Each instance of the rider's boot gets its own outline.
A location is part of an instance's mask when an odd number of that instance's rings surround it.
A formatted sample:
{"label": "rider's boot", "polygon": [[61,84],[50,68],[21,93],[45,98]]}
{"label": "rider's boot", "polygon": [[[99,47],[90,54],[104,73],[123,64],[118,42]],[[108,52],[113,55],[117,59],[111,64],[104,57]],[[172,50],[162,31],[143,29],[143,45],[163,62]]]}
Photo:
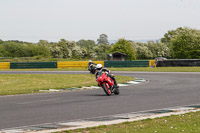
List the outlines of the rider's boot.
{"label": "rider's boot", "polygon": [[119,87],[116,81],[114,81],[114,84],[115,88],[119,88]]}

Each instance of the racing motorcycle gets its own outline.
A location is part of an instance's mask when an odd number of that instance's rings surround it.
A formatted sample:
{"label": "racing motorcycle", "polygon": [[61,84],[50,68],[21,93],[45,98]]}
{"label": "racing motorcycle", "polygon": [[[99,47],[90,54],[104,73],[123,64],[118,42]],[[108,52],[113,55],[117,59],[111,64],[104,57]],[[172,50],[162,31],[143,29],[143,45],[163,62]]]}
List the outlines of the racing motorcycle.
{"label": "racing motorcycle", "polygon": [[97,70],[96,67],[96,65],[92,64],[89,66],[91,68],[89,70],[91,74],[95,74]]}
{"label": "racing motorcycle", "polygon": [[108,96],[110,96],[113,92],[116,96],[117,95],[120,93],[118,88],[115,87],[113,79],[109,77],[108,77],[107,73],[108,74],[107,72],[103,72],[99,74],[97,78],[97,83],[98,81],[99,87],[100,85]]}

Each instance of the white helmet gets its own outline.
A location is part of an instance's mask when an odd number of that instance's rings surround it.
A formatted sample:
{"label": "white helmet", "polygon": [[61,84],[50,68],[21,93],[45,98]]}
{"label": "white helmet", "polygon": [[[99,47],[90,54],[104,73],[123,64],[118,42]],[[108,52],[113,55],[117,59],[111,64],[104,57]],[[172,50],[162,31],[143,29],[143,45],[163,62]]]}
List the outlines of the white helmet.
{"label": "white helmet", "polygon": [[92,60],[89,60],[89,62],[92,62]]}
{"label": "white helmet", "polygon": [[97,64],[96,68],[98,69],[96,70],[101,70],[102,68],[102,64]]}

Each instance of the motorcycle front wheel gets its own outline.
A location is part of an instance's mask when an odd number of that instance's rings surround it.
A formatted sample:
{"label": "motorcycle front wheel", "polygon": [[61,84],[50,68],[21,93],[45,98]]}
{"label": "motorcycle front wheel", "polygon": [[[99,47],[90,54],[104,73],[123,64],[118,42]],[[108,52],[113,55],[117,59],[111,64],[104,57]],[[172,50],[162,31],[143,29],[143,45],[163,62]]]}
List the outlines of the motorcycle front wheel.
{"label": "motorcycle front wheel", "polygon": [[109,96],[112,94],[111,89],[111,88],[108,83],[104,83],[102,86],[104,90],[105,93]]}

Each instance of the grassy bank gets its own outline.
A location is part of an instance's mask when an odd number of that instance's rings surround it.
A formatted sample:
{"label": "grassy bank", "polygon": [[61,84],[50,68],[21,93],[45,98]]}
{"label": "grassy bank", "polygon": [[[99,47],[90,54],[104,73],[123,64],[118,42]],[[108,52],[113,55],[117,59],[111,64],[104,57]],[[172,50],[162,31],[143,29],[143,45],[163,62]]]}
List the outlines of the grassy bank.
{"label": "grassy bank", "polygon": [[[84,74],[37,74],[0,74],[0,95],[6,95],[19,94],[36,93],[40,90],[55,89],[69,88],[74,87],[89,86],[93,85],[97,85],[94,75]],[[129,77],[121,76],[116,75],[116,78],[119,83],[123,83],[134,79],[133,77]]]}
{"label": "grassy bank", "polygon": [[143,120],[139,121],[131,122],[127,122],[120,124],[105,126],[96,127],[92,128],[81,129],[69,131],[61,132],[64,133],[199,133],[200,131],[200,112],[195,112],[197,113],[191,113],[180,115],[176,115],[165,117],[160,118]]}
{"label": "grassy bank", "polygon": [[[145,67],[124,67],[120,68],[107,68],[113,71],[138,71],[155,72],[200,72],[200,67],[159,67],[155,68]],[[72,68],[58,69],[54,68],[56,69],[0,69],[0,71],[31,71],[29,70],[34,71],[88,71],[88,69],[86,68]]]}

